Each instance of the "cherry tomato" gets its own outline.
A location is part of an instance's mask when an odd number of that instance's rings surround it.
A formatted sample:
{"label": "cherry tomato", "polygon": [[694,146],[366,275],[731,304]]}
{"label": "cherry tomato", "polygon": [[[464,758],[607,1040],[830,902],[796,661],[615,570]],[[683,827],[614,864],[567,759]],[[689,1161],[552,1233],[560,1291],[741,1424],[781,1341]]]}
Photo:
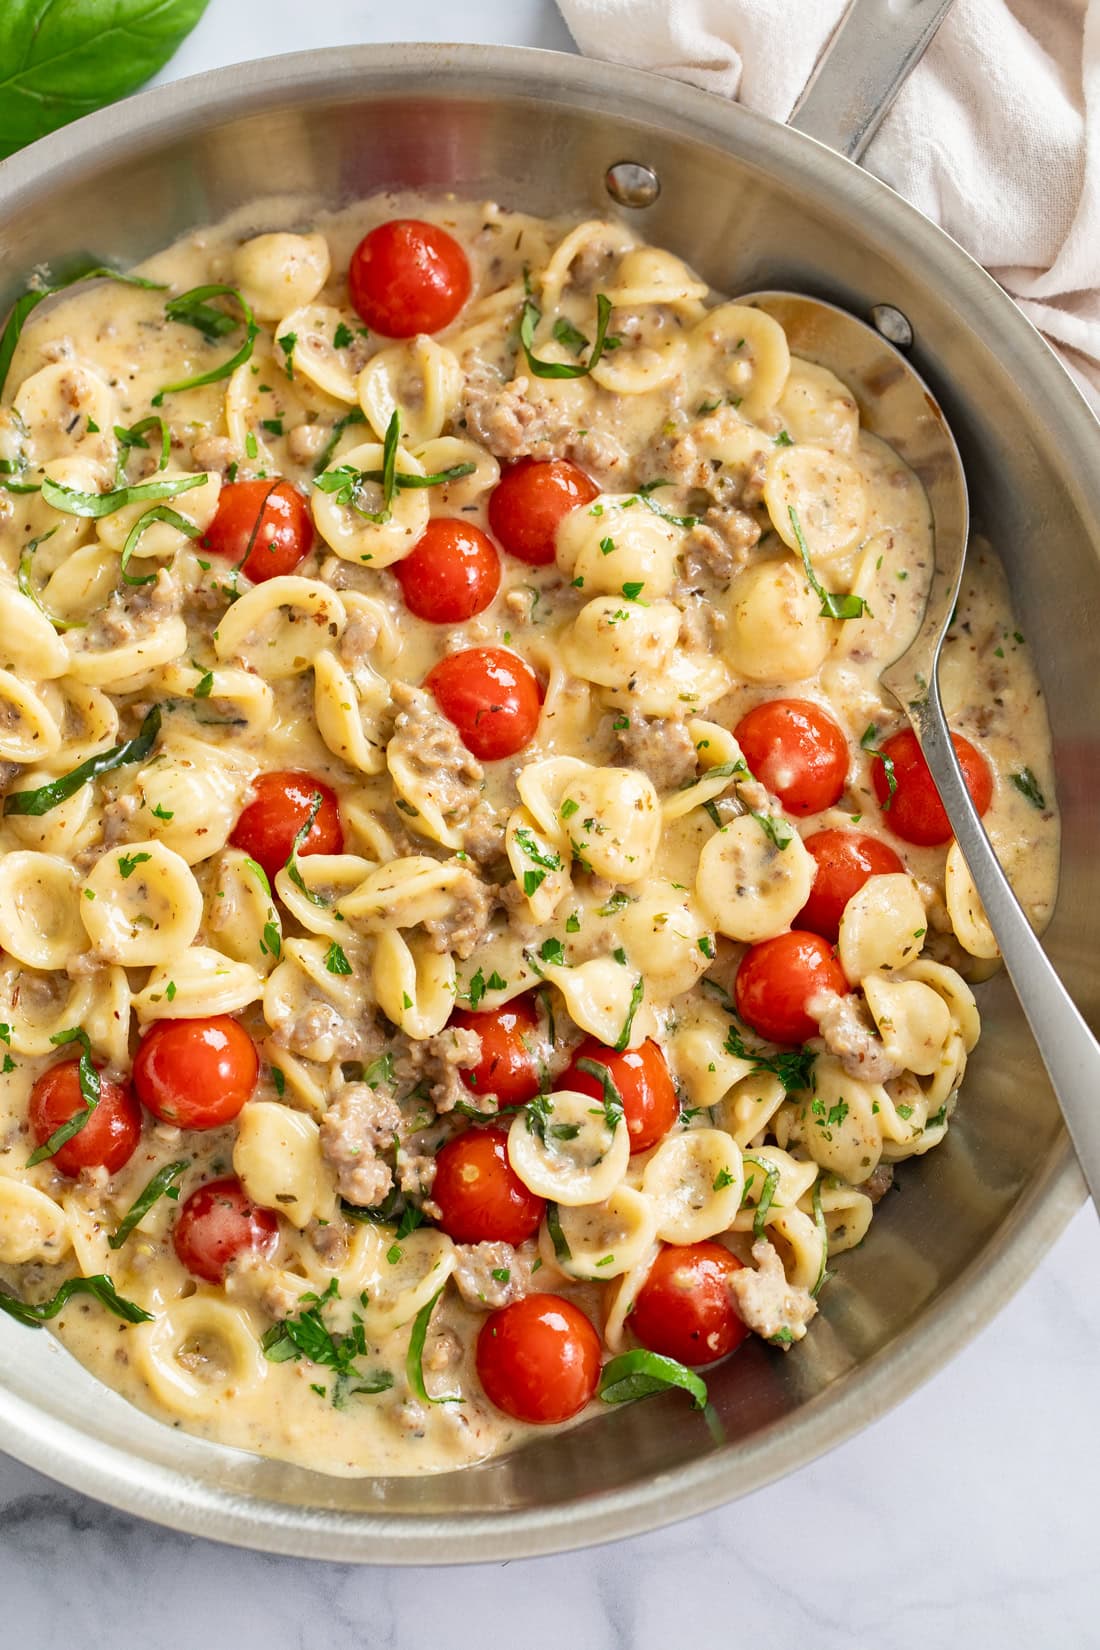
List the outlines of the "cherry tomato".
{"label": "cherry tomato", "polygon": [[734,732],[752,774],[779,798],[787,812],[802,816],[815,813],[836,803],[843,793],[849,762],[848,744],[843,731],[833,718],[813,702],[797,699],[778,699],[756,706],[741,719]]}
{"label": "cherry tomato", "polygon": [[815,833],[804,839],[804,846],[816,863],[817,867],[809,899],[796,920],[796,928],[812,931],[835,943],[838,937],[840,919],[848,901],[872,875],[903,872],[905,868],[901,859],[889,845],[874,835],[847,829],[829,828]]}
{"label": "cherry tomato", "polygon": [[181,1263],[194,1275],[214,1284],[223,1283],[229,1264],[246,1253],[269,1258],[278,1243],[278,1217],[274,1212],[256,1205],[248,1198],[239,1180],[231,1176],[199,1186],[182,1204],[173,1233],[174,1248]]}
{"label": "cherry tomato", "polygon": [[594,1396],[600,1377],[601,1355],[600,1338],[588,1317],[569,1301],[554,1294],[534,1294],[490,1314],[478,1335],[476,1354],[477,1371],[486,1395],[496,1407],[519,1421],[538,1424],[561,1423],[578,1413]]}
{"label": "cherry tomato", "polygon": [[592,503],[599,496],[599,490],[584,472],[565,459],[542,460],[526,457],[508,469],[489,498],[489,520],[493,533],[508,552],[529,565],[548,565],[555,560],[555,532],[564,517],[578,507]]}
{"label": "cherry tomato", "polygon": [[468,298],[471,287],[470,267],[462,247],[449,233],[433,224],[415,219],[394,219],[380,225],[366,235],[352,254],[348,277],[352,303],[364,322],[374,331],[387,337],[406,338],[422,333],[432,334],[450,325]]}
{"label": "cherry tomato", "polygon": [[578,1091],[602,1102],[604,1095],[602,1082],[591,1074],[578,1068],[578,1060],[589,1060],[607,1067],[621,1097],[632,1154],[647,1150],[667,1133],[679,1117],[679,1106],[674,1085],[662,1050],[654,1040],[648,1039],[638,1047],[618,1053],[589,1036],[578,1048],[568,1069],[556,1082],[556,1088]]}
{"label": "cherry tomato", "polygon": [[539,1023],[533,998],[528,995],[512,1000],[500,1008],[482,1012],[457,1011],[452,1017],[451,1024],[477,1033],[481,1040],[481,1054],[475,1066],[459,1069],[467,1087],[477,1095],[496,1094],[501,1108],[525,1104],[538,1093],[540,1077],[533,1041]]}
{"label": "cherry tomato", "polygon": [[[100,1099],[87,1121],[47,1162],[68,1178],[76,1178],[83,1168],[104,1167],[111,1175],[124,1166],[136,1149],[141,1131],[141,1108],[130,1086],[100,1078]],[[57,1063],[41,1074],[33,1085],[28,1106],[28,1121],[36,1146],[44,1145],[54,1132],[87,1107],[79,1088],[78,1058]]]}
{"label": "cherry tomato", "polygon": [[627,1322],[633,1334],[647,1349],[690,1366],[709,1364],[733,1351],[749,1332],[735,1310],[728,1281],[742,1264],[719,1243],[704,1241],[684,1246],[665,1245],[661,1248],[639,1292]]}
{"label": "cherry tomato", "polygon": [[167,1019],[157,1022],[141,1042],[134,1061],[133,1082],[141,1101],[159,1120],[187,1129],[205,1129],[220,1126],[236,1117],[252,1092],[260,1064],[253,1040],[238,1022],[226,1015],[204,1019]]}
{"label": "cherry tomato", "polygon": [[308,504],[296,487],[286,479],[256,479],[225,484],[220,491],[216,514],[202,541],[204,547],[229,558],[254,584],[291,572],[313,547],[314,529]]}
{"label": "cherry tomato", "polygon": [[456,727],[468,749],[480,760],[495,760],[514,755],[528,744],[536,732],[541,706],[541,697],[537,679],[524,660],[506,648],[480,647],[448,655],[432,668],[425,680],[442,712]]}
{"label": "cherry tomato", "polygon": [[[903,840],[921,846],[937,845],[949,841],[952,835],[951,826],[916,738],[911,729],[903,729],[886,740],[881,747],[881,756],[892,762],[896,788],[891,800],[888,772],[884,760],[877,758],[872,763],[872,782],[887,824]],[[989,808],[993,787],[992,772],[983,754],[963,736],[952,732],[952,741],[969,791],[979,816]]]}
{"label": "cherry tomato", "polygon": [[473,1128],[447,1142],[437,1154],[432,1196],[442,1212],[436,1223],[457,1243],[468,1244],[497,1241],[517,1246],[536,1232],[545,1211],[545,1200],[530,1191],[513,1171],[507,1153],[508,1132],[498,1128]]}
{"label": "cherry tomato", "polygon": [[479,527],[456,518],[433,518],[410,553],[394,567],[408,608],[418,617],[436,623],[459,623],[484,610],[493,600],[500,582],[500,560],[494,544]]}
{"label": "cherry tomato", "polygon": [[809,1000],[823,992],[845,995],[850,988],[828,941],[818,934],[794,930],[751,946],[741,961],[735,983],[735,997],[738,1014],[759,1035],[779,1044],[799,1044],[817,1034],[818,1024],[806,1008]]}
{"label": "cherry tomato", "polygon": [[320,853],[335,854],[343,851],[343,837],[336,795],[329,786],[305,771],[275,771],[261,774],[253,784],[252,797],[241,813],[229,841],[257,861],[271,880],[290,858],[295,837],[309,819],[318,793],[322,799],[312,826],[298,850],[299,856]]}

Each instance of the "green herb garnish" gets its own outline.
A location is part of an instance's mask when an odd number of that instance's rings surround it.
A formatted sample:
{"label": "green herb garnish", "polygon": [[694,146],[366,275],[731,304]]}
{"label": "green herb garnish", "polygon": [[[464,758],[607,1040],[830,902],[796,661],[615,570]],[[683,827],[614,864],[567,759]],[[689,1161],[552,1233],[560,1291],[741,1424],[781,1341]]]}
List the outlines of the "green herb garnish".
{"label": "green herb garnish", "polygon": [[161,406],[166,396],[223,380],[251,358],[259,328],[251,308],[238,289],[224,284],[214,283],[194,288],[168,301],[165,306],[166,318],[198,327],[208,339],[220,337],[240,324],[220,310],[214,308],[206,302],[210,297],[223,296],[233,299],[241,310],[246,331],[245,341],[230,358],[204,373],[164,386],[152,398],[153,407]]}
{"label": "green herb garnish", "polygon": [[800,553],[808,582],[822,602],[819,616],[838,620],[850,620],[860,618],[868,606],[863,598],[853,594],[843,595],[827,591],[817,579],[796,511],[793,506],[788,506],[788,514]]}
{"label": "green herb garnish", "polygon": [[532,349],[535,332],[541,319],[541,311],[533,297],[528,297],[523,305],[518,336],[530,371],[536,377],[548,379],[572,379],[585,376],[595,367],[606,349],[617,347],[618,341],[607,339],[607,330],[612,310],[611,300],[603,293],[597,296],[597,325],[595,341],[587,362],[574,365],[566,363],[545,361],[535,356]]}
{"label": "green herb garnish", "polygon": [[40,817],[70,798],[86,783],[102,774],[145,758],[152,749],[161,725],[161,708],[155,704],[147,713],[135,738],[90,758],[60,778],[36,789],[11,793],[4,800],[4,814]]}
{"label": "green herb garnish", "polygon": [[107,1241],[112,1251],[121,1248],[133,1230],[161,1197],[169,1192],[174,1182],[190,1165],[190,1160],[180,1160],[164,1166],[154,1174],[144,1189],[125,1214],[116,1231]]}
{"label": "green herb garnish", "polygon": [[676,1360],[642,1349],[636,1349],[622,1354],[610,1360],[602,1372],[597,1396],[605,1403],[619,1403],[636,1401],[673,1388],[681,1388],[690,1394],[697,1409],[704,1409],[708,1398],[707,1387],[700,1376]]}

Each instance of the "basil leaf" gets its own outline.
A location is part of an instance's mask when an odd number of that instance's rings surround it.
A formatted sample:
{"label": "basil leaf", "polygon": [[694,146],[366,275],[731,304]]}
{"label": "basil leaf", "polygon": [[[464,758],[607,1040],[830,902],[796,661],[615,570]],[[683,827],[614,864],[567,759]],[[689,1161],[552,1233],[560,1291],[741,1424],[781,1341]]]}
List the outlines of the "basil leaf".
{"label": "basil leaf", "polygon": [[147,528],[157,522],[164,523],[183,533],[190,539],[200,537],[203,530],[164,504],[145,512],[134,524],[126,538],[121,557],[121,576],[126,583],[137,586],[155,582],[156,574],[141,576],[130,575],[127,570],[130,559],[136,553],[139,542]]}
{"label": "basil leaf", "polygon": [[240,306],[246,331],[244,342],[231,357],[207,371],[162,387],[152,398],[153,407],[161,406],[166,396],[226,379],[251,358],[256,337],[260,330],[250,306],[237,288],[219,283],[212,283],[191,289],[165,303],[165,314],[168,319],[199,326],[209,340],[213,323],[195,317],[222,316],[223,312],[211,308],[204,300],[216,296],[229,296]]}
{"label": "basil leaf", "polygon": [[764,1182],[755,1209],[753,1219],[753,1237],[758,1240],[765,1236],[766,1219],[771,1207],[779,1183],[780,1173],[779,1167],[766,1161],[746,1154],[744,1161],[753,1163],[764,1173]]}
{"label": "basil leaf", "polygon": [[808,582],[823,603],[818,616],[840,620],[858,619],[868,608],[863,598],[853,594],[843,595],[827,591],[820,583],[815,574],[796,510],[793,506],[788,506],[788,514],[801,556]]}
{"label": "basil leaf", "polygon": [[865,730],[860,740],[860,747],[882,763],[887,785],[887,797],[882,806],[884,812],[890,810],[898,784],[893,758],[876,746],[877,725],[871,722]]}
{"label": "basil leaf", "polygon": [[679,516],[667,510],[650,496],[657,488],[672,484],[663,480],[657,480],[645,484],[638,489],[638,495],[643,503],[659,518],[679,527],[689,529],[695,526],[698,518],[691,515]]}
{"label": "basil leaf", "polygon": [[134,448],[148,450],[148,443],[144,438],[146,433],[158,427],[160,435],[160,456],[157,469],[162,470],[166,468],[170,458],[171,446],[170,432],[164,418],[158,415],[151,415],[129,427],[114,426],[114,435],[121,449],[116,462],[116,480],[119,487],[125,484],[125,462],[130,450]]}
{"label": "basil leaf", "polygon": [[708,1398],[707,1388],[701,1377],[686,1366],[673,1359],[642,1349],[637,1349],[622,1354],[609,1361],[602,1372],[597,1396],[605,1403],[632,1402],[675,1387],[681,1388],[691,1395],[696,1409],[704,1409]]}
{"label": "basil leaf", "polygon": [[633,987],[628,1011],[622,1027],[613,1047],[616,1053],[621,1053],[625,1051],[628,1045],[635,1016],[644,996],[644,977],[639,974],[636,979]]}
{"label": "basil leaf", "polygon": [[823,1211],[821,1195],[821,1182],[819,1177],[814,1186],[812,1205],[815,1225],[822,1239],[822,1256],[817,1279],[810,1293],[816,1298],[824,1284],[832,1275],[827,1271],[828,1251],[828,1230]]}
{"label": "basil leaf", "polygon": [[319,456],[315,468],[315,473],[319,474],[327,469],[344,430],[351,425],[360,425],[366,423],[366,417],[360,408],[356,407],[334,422],[329,441]]}
{"label": "basil leaf", "polygon": [[[21,333],[28,317],[44,299],[79,281],[102,278],[151,290],[164,290],[163,284],[100,265],[92,264],[86,259],[78,262],[69,274],[52,285],[25,291],[14,301],[0,336],[0,392],[2,392]],[[0,64],[5,63],[5,35],[12,18],[11,8],[21,3],[27,8],[29,0],[7,0],[7,9],[0,9]],[[4,105],[3,89],[5,82],[0,79],[0,153],[4,143],[4,121],[8,112]]]}
{"label": "basil leaf", "polygon": [[71,1278],[61,1285],[53,1297],[45,1303],[33,1304],[23,1302],[0,1288],[0,1309],[26,1326],[38,1327],[58,1315],[72,1296],[82,1293],[90,1294],[118,1316],[131,1323],[153,1322],[153,1315],[131,1301],[118,1295],[110,1278],[104,1274]]}
{"label": "basil leaf", "polygon": [[[810,1086],[812,1067],[815,1056],[813,1051],[805,1047],[793,1050],[779,1051],[772,1057],[747,1047],[735,1023],[728,1028],[724,1048],[730,1055],[753,1062],[753,1071],[767,1072],[777,1076],[787,1092],[803,1090]],[[732,1005],[727,998],[723,1005],[728,1013],[733,1014]],[[716,986],[716,982],[704,981],[704,986]]]}
{"label": "basil leaf", "polygon": [[46,607],[32,582],[32,567],[34,554],[38,547],[56,533],[57,526],[47,532],[29,540],[21,552],[17,574],[17,584],[19,589],[42,613],[59,633],[86,627],[83,621],[68,621],[53,613]]}
{"label": "basil leaf", "polygon": [[[365,472],[346,464],[316,476],[313,484],[318,490],[333,496],[337,505],[354,510],[357,514],[377,525],[383,525],[390,520],[393,497],[398,484],[396,460],[400,434],[400,414],[395,410],[387,427],[383,448],[383,465],[381,470]],[[382,508],[376,512],[365,509],[360,501],[363,487],[371,482],[382,486]]]}
{"label": "basil leaf", "polygon": [[572,1258],[571,1251],[561,1227],[558,1206],[554,1201],[548,1201],[546,1207],[546,1215],[547,1229],[551,1239],[556,1259],[568,1261]]}
{"label": "basil leaf", "polygon": [[162,500],[171,498],[205,484],[209,477],[205,474],[194,475],[120,487],[104,493],[89,493],[70,488],[45,475],[42,484],[42,499],[61,513],[89,519],[100,519],[136,502]]}
{"label": "basil leaf", "polygon": [[601,1085],[606,1125],[612,1134],[625,1113],[622,1096],[607,1065],[592,1059],[582,1057],[576,1061],[577,1069],[595,1078]]}
{"label": "basil leaf", "polygon": [[410,1388],[419,1399],[431,1404],[462,1402],[461,1395],[452,1395],[433,1398],[427,1391],[424,1380],[422,1361],[427,1331],[432,1314],[443,1290],[442,1286],[418,1313],[413,1323],[406,1360],[406,1374]]}
{"label": "basil leaf", "polygon": [[1032,770],[1028,767],[1024,767],[1021,772],[1013,772],[1009,776],[1014,787],[1039,811],[1045,811],[1047,804],[1044,794]]}
{"label": "basil leaf", "polygon": [[[428,475],[422,476],[399,472],[395,475],[394,484],[397,491],[422,489],[447,484],[473,473],[476,469],[476,464],[471,461],[453,466],[448,469]],[[373,471],[358,472],[362,481],[384,482],[384,471]]]}
{"label": "basil leaf", "polygon": [[51,1036],[50,1041],[56,1047],[78,1042],[82,1048],[78,1063],[78,1084],[84,1108],[73,1113],[67,1121],[59,1126],[27,1159],[27,1166],[32,1167],[53,1156],[71,1139],[84,1128],[99,1103],[101,1092],[100,1076],[91,1059],[91,1044],[86,1032],[82,1028],[74,1027]]}
{"label": "basil leaf", "polygon": [[9,794],[4,801],[3,814],[41,817],[76,793],[84,784],[103,774],[134,762],[142,761],[151,751],[161,727],[162,714],[159,705],[154,705],[146,715],[135,738],[91,757],[65,775],[39,788]]}
{"label": "basil leaf", "polygon": [[41,0],[5,0],[0,12],[0,154],[4,157],[74,119],[131,94],[163,66],[202,16],[208,0],[85,0],[80,4],[45,3]]}
{"label": "basil leaf", "polygon": [[775,847],[781,851],[787,849],[795,834],[784,819],[778,816],[762,814],[750,810],[750,817],[754,819]]}
{"label": "basil leaf", "polygon": [[294,837],[290,855],[286,863],[288,877],[313,905],[320,907],[327,907],[329,902],[324,896],[309,889],[300,871],[298,861],[299,853],[310,833],[324,800],[322,792],[313,792],[309,815]]}
{"label": "basil leaf", "polygon": [[541,311],[533,298],[527,297],[523,307],[519,331],[520,340],[530,372],[537,377],[549,379],[572,379],[586,376],[598,362],[606,348],[614,347],[607,339],[607,330],[612,310],[611,300],[603,293],[597,296],[597,327],[595,341],[587,362],[575,365],[541,360],[533,354],[532,346],[536,329],[541,319]]}
{"label": "basil leaf", "polygon": [[133,1230],[145,1215],[169,1189],[174,1181],[190,1166],[190,1160],[180,1160],[165,1165],[155,1173],[139,1196],[125,1214],[114,1235],[108,1238],[108,1245],[113,1251],[121,1248]]}

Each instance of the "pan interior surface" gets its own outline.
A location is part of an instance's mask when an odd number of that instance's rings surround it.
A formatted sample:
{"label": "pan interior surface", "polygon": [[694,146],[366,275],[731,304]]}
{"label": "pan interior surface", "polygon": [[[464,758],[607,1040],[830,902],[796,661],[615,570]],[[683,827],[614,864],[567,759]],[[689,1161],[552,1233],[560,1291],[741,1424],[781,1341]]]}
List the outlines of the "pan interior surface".
{"label": "pan interior surface", "polygon": [[[890,191],[810,141],[680,85],[552,54],[481,48],[393,47],[319,53],[231,69],[141,97],[41,143],[0,172],[0,305],[44,262],[57,269],[79,252],[125,265],[248,202],[285,194],[335,203],[392,186],[488,198],[538,213],[623,215],[649,240],[677,252],[724,294],[775,287],[818,295],[864,316],[881,303],[900,309],[915,333],[913,360],[939,397],[964,454],[975,526],[992,540],[1009,571],[1018,619],[1042,671],[1061,782],[1063,853],[1060,901],[1045,943],[1084,1012],[1096,1020],[1100,987],[1088,945],[1100,899],[1093,649],[1100,622],[1100,508],[1095,423],[1049,352],[991,280]],[[216,1447],[152,1421],[100,1386],[51,1339],[0,1321],[0,1446],[72,1485],[135,1512],[214,1538],[315,1557],[413,1563],[516,1557],[626,1535],[729,1499],[796,1467],[856,1430],[926,1377],[997,1309],[1041,1256],[1080,1199],[1079,1182],[1047,1081],[1007,982],[999,978],[979,991],[985,1029],[947,1143],[931,1158],[909,1162],[867,1245],[845,1257],[809,1338],[791,1359],[754,1342],[709,1379],[718,1429],[674,1395],[618,1410],[470,1471],[417,1479],[337,1479]],[[652,205],[617,206],[604,187],[608,168],[627,160],[652,169],[661,185]],[[291,226],[257,209],[257,227]]]}

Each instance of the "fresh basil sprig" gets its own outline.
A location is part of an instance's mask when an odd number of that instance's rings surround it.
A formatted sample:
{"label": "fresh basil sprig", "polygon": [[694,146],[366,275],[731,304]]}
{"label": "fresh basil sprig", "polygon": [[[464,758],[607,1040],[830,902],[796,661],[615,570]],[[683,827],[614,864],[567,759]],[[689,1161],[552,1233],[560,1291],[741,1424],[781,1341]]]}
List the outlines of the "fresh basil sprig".
{"label": "fresh basil sprig", "polygon": [[868,606],[863,598],[854,594],[844,595],[827,591],[817,579],[796,510],[793,506],[788,506],[788,514],[800,553],[808,582],[822,604],[818,616],[839,620],[852,620],[862,616]]}
{"label": "fresh basil sprig", "polygon": [[104,493],[89,493],[70,488],[45,475],[42,485],[42,499],[61,513],[89,519],[100,519],[134,503],[172,498],[205,484],[208,479],[206,473],[119,487]]}
{"label": "fresh basil sprig", "polygon": [[[149,290],[164,290],[164,284],[101,265],[89,265],[85,263],[77,267],[69,276],[51,285],[25,291],[15,300],[0,336],[0,394],[3,389],[16,348],[29,315],[45,299],[78,282],[102,278]],[[0,79],[0,122],[0,153],[6,148],[3,132],[10,117],[11,110],[5,99],[4,80]],[[9,8],[22,3],[25,9],[40,13],[41,7],[28,5],[26,0],[6,0],[4,23],[8,24]],[[100,34],[110,33],[97,24]]]}
{"label": "fresh basil sprig", "polygon": [[105,773],[134,762],[142,761],[151,751],[161,727],[162,715],[160,705],[154,705],[146,714],[138,734],[132,739],[95,755],[57,779],[36,789],[10,793],[4,800],[4,814],[40,817],[70,798],[86,783]]}
{"label": "fresh basil sprig", "polygon": [[523,305],[518,336],[530,371],[536,377],[548,379],[575,379],[589,374],[605,352],[618,346],[619,340],[606,337],[612,310],[611,300],[603,293],[597,296],[597,326],[595,340],[587,362],[574,364],[546,361],[535,356],[533,352],[534,335],[543,314],[533,297],[528,297]]}
{"label": "fresh basil sprig", "polygon": [[173,1190],[173,1183],[190,1165],[190,1159],[178,1161],[165,1165],[154,1174],[144,1189],[127,1211],[114,1234],[108,1238],[108,1245],[113,1251],[122,1247],[135,1227],[164,1194],[178,1195],[178,1189]]}
{"label": "fresh basil sprig", "polygon": [[406,1374],[410,1388],[421,1401],[433,1404],[463,1402],[460,1394],[434,1397],[427,1392],[423,1372],[423,1353],[428,1327],[436,1305],[443,1291],[442,1286],[417,1314],[412,1327],[406,1359]]}
{"label": "fresh basil sprig", "polygon": [[122,552],[120,570],[123,581],[135,587],[155,582],[156,573],[142,576],[131,575],[128,571],[129,560],[138,550],[139,542],[146,530],[155,523],[164,523],[181,532],[191,539],[199,537],[204,530],[165,505],[159,505],[144,513],[134,524],[127,536]]}
{"label": "fresh basil sprig", "polygon": [[117,1293],[111,1280],[105,1273],[68,1279],[48,1302],[36,1304],[26,1303],[0,1288],[0,1309],[27,1327],[40,1327],[46,1322],[57,1316],[74,1295],[83,1293],[90,1294],[118,1316],[131,1323],[151,1322],[154,1315]]}
{"label": "fresh basil sprig", "polygon": [[706,1384],[698,1374],[676,1360],[642,1349],[635,1349],[613,1358],[603,1369],[597,1395],[604,1402],[613,1404],[636,1401],[673,1388],[681,1388],[690,1394],[697,1409],[704,1409],[709,1399]]}
{"label": "fresh basil sprig", "polygon": [[[250,360],[259,328],[250,305],[237,288],[219,283],[212,283],[194,288],[168,301],[165,306],[166,319],[196,326],[208,340],[232,329],[231,318],[205,301],[218,295],[231,298],[240,306],[245,326],[245,338],[239,349],[228,359],[207,371],[162,387],[152,398],[152,406],[160,407],[166,396],[227,379],[238,368]],[[217,315],[230,324],[223,327],[212,320]]]}
{"label": "fresh basil sprig", "polygon": [[79,1042],[81,1049],[78,1064],[78,1084],[84,1108],[73,1113],[69,1119],[55,1130],[27,1159],[27,1166],[32,1167],[52,1157],[87,1124],[99,1103],[101,1096],[101,1082],[99,1073],[92,1062],[90,1041],[87,1034],[82,1028],[74,1027],[53,1035],[49,1041],[57,1047]]}

